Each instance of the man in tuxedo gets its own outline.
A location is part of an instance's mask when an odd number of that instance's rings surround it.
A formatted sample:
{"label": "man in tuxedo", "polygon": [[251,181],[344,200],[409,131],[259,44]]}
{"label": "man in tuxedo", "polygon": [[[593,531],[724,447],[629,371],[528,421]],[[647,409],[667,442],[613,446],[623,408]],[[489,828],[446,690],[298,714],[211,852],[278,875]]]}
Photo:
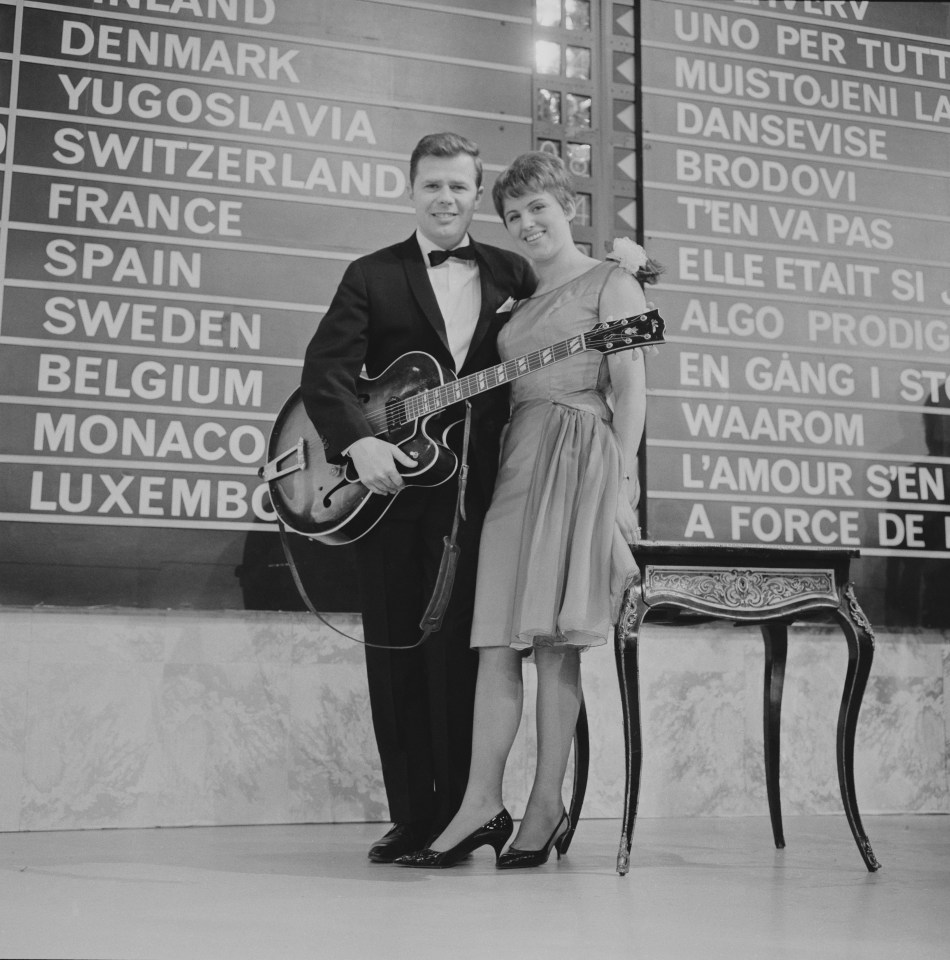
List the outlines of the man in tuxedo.
{"label": "man in tuxedo", "polygon": [[[417,466],[400,448],[375,435],[362,412],[355,383],[364,365],[368,377],[376,377],[406,351],[423,351],[460,377],[497,363],[496,335],[509,314],[497,312],[508,299],[530,297],[536,283],[529,264],[516,254],[472,240],[467,232],[484,190],[478,146],[457,134],[426,135],[416,146],[410,159],[410,192],[418,227],[410,238],[351,262],[308,348],[302,375],[302,395],[307,412],[324,439],[329,462],[349,456],[363,483],[374,493],[397,497],[379,524],[356,542],[364,633],[368,682],[374,728],[393,828],[370,848],[369,859],[384,863],[424,846],[452,818],[460,803],[468,776],[477,657],[469,645],[480,530],[494,484],[500,432],[509,415],[506,389],[491,390],[473,399],[465,518],[458,531],[460,553],[453,592],[440,629],[414,650],[394,650],[419,640],[421,619],[432,593],[442,553],[455,516],[459,477],[435,487],[405,486],[398,468]],[[449,431],[448,444],[460,454],[463,429],[459,426]]]}

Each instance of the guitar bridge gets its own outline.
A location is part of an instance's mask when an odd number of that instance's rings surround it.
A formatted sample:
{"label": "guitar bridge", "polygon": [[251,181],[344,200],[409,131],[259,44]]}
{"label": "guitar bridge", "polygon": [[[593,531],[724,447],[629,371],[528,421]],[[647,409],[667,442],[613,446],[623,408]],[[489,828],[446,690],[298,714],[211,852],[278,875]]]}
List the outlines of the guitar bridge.
{"label": "guitar bridge", "polygon": [[[305,442],[302,436],[293,447],[278,455],[258,469],[258,476],[268,482],[289,474],[307,469]],[[294,462],[285,466],[280,465],[290,458],[294,458]]]}

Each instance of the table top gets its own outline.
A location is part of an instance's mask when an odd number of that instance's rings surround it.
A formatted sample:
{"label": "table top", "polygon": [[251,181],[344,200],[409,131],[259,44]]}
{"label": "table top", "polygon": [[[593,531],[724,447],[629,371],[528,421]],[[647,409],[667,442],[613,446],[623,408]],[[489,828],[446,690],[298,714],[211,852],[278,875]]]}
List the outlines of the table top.
{"label": "table top", "polygon": [[757,544],[717,541],[676,541],[642,540],[631,547],[635,559],[640,563],[655,560],[682,560],[690,562],[708,561],[714,559],[719,563],[732,564],[736,563],[773,564],[783,565],[801,563],[807,565],[854,559],[860,557],[860,549],[856,547],[828,547],[816,545]]}

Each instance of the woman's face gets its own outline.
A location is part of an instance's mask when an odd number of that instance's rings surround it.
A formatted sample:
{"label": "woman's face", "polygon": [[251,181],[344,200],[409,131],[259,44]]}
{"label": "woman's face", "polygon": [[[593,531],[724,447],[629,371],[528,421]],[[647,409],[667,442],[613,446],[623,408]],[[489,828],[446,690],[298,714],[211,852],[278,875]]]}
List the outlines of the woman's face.
{"label": "woman's face", "polygon": [[548,260],[560,253],[566,244],[573,244],[570,227],[570,222],[576,212],[572,203],[566,211],[552,193],[546,191],[538,193],[530,193],[517,197],[505,197],[504,202],[504,223],[510,234],[516,242],[520,252],[535,262]]}

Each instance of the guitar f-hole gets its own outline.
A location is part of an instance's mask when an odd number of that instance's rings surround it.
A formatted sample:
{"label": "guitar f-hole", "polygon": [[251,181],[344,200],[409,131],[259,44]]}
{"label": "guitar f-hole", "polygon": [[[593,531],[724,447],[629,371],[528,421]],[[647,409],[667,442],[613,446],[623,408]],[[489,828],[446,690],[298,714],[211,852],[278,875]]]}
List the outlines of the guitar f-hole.
{"label": "guitar f-hole", "polygon": [[323,499],[323,505],[324,509],[329,510],[333,507],[332,498],[337,491],[349,485],[352,482],[348,480],[345,477],[335,486],[330,489],[325,495]]}

